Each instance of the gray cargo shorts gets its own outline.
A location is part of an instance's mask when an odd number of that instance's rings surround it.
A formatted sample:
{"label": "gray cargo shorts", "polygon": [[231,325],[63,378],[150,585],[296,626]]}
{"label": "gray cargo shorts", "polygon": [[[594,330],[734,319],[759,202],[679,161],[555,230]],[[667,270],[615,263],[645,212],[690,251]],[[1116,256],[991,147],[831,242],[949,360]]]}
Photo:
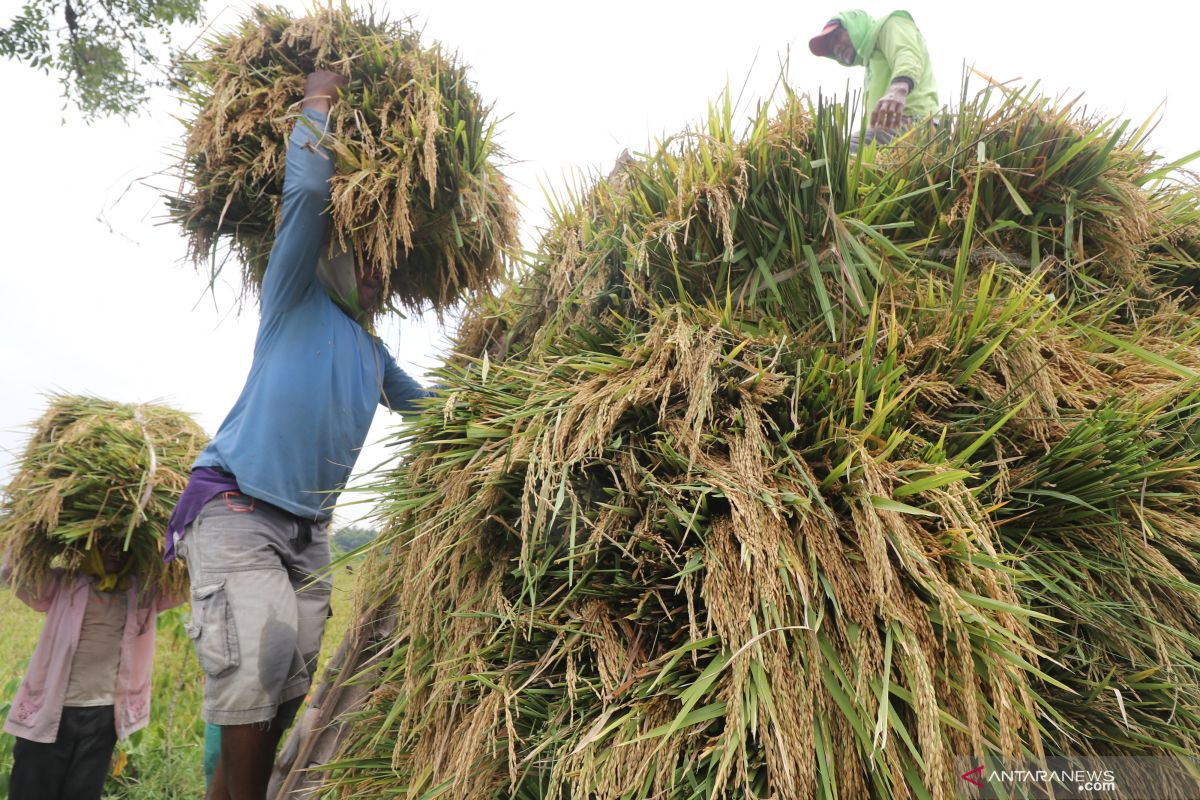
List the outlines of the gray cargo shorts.
{"label": "gray cargo shorts", "polygon": [[187,629],[206,677],[201,718],[214,725],[241,725],[270,721],[282,703],[305,695],[311,683],[330,606],[331,583],[323,571],[330,563],[327,523],[309,522],[242,493],[225,492],[208,502],[188,528],[178,551],[186,561],[191,583],[191,619]]}

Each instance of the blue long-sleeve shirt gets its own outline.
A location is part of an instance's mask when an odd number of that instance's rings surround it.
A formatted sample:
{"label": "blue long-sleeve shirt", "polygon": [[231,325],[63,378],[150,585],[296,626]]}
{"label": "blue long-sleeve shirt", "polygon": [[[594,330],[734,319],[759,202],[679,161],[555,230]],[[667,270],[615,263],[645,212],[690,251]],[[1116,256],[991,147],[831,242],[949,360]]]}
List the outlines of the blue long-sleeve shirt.
{"label": "blue long-sleeve shirt", "polygon": [[377,402],[395,410],[410,410],[412,400],[430,395],[397,365],[380,340],[363,329],[330,299],[317,277],[317,262],[328,235],[329,182],[333,172],[333,156],[318,144],[327,116],[308,109],[294,127],[288,146],[281,215],[261,292],[261,315],[251,368],[241,395],[194,466],[222,468],[233,474],[241,491],[308,519],[328,520],[368,433]]}

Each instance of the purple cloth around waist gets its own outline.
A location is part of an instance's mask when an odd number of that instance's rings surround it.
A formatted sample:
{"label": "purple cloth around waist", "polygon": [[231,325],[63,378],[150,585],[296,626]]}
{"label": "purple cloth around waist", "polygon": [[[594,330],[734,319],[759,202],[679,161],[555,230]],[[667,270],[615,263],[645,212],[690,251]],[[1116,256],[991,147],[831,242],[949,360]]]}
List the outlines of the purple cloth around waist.
{"label": "purple cloth around waist", "polygon": [[170,562],[176,557],[176,544],[183,539],[188,525],[196,519],[204,505],[219,494],[229,491],[236,492],[240,491],[236,478],[231,474],[219,469],[207,467],[197,467],[191,471],[189,481],[181,495],[168,521],[163,558],[165,562]]}

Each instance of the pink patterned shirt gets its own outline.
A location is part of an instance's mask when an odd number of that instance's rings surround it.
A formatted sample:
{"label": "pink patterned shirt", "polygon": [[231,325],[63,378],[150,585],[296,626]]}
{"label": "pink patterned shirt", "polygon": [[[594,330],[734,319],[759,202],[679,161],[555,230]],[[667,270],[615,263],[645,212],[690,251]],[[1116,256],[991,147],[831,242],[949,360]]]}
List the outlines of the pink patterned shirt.
{"label": "pink patterned shirt", "polygon": [[[56,740],[73,660],[94,577],[82,574],[69,577],[57,569],[38,591],[18,591],[17,596],[34,610],[47,613],[47,618],[27,671],[12,704],[4,731],[34,742],[52,743]],[[115,726],[118,737],[123,738],[146,725],[149,719],[151,683],[155,645],[156,620],[158,613],[179,604],[183,600],[150,593],[138,603],[138,582],[135,576],[127,593],[127,606],[114,699]],[[0,579],[7,579],[7,569],[0,570]]]}

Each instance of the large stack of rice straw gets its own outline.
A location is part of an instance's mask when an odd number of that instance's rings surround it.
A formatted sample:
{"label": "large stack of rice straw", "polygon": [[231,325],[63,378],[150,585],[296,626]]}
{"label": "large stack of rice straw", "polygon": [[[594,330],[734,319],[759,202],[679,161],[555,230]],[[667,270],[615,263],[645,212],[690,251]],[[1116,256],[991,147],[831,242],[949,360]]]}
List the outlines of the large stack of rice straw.
{"label": "large stack of rice straw", "polygon": [[495,142],[491,111],[469,81],[466,67],[438,45],[424,46],[408,20],[389,21],[342,6],[315,7],[309,17],[294,18],[283,9],[258,6],[232,30],[209,37],[201,54],[182,58],[177,88],[184,103],[193,110],[179,167],[181,191],[168,199],[170,217],[186,229],[194,261],[216,279],[228,254],[226,243],[243,266],[245,287],[252,292],[259,288],[273,241],[282,190],[287,137],[299,113],[306,75],[318,68],[345,74],[350,82],[331,114],[325,140],[338,161],[332,187],[330,247],[349,250],[380,273],[393,308],[444,310],[476,292],[490,287],[504,270],[506,251],[516,240],[516,207],[498,164],[503,155]]}
{"label": "large stack of rice straw", "polygon": [[[360,576],[358,618],[284,757],[288,788],[322,782],[321,797],[562,798],[956,798],[963,764],[1070,754],[1159,756],[1181,766],[1200,749],[1200,211],[1196,186],[1146,150],[1146,129],[1090,117],[1025,93],[992,89],[945,117],[931,142],[923,130],[866,163],[849,157],[847,106],[786,96],[774,113],[764,105],[739,135],[727,104],[713,109],[706,124],[634,161],[561,208],[521,281],[468,318],[444,377],[454,393],[400,436],[410,455],[382,483],[385,528]],[[1167,785],[1146,783],[1142,795],[1170,797]],[[1159,780],[1180,788],[1186,779],[1160,771]]]}
{"label": "large stack of rice straw", "polygon": [[187,586],[187,574],[182,562],[163,563],[162,550],[167,520],[187,481],[191,465],[208,440],[206,434],[188,414],[161,404],[123,404],[94,397],[60,394],[51,396],[48,409],[36,424],[12,481],[6,486],[0,509],[0,547],[12,570],[10,581],[14,587],[36,590],[55,567],[74,573],[83,568],[88,550],[106,543],[131,555],[130,573],[138,575],[141,588],[181,596]]}

